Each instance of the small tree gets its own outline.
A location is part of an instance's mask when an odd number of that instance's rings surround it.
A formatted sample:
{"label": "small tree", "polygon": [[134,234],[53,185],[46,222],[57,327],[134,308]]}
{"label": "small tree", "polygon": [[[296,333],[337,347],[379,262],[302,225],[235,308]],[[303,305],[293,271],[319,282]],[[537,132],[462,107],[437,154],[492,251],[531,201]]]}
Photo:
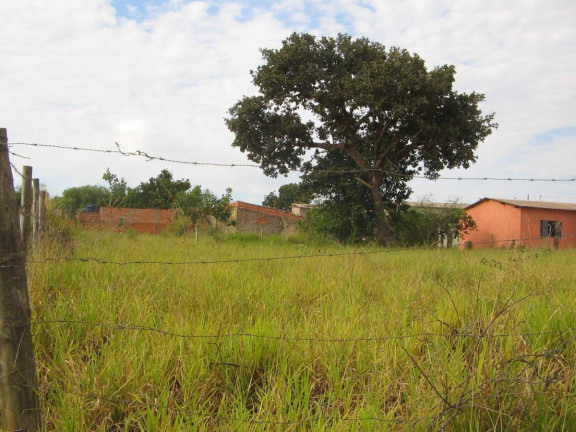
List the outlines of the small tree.
{"label": "small tree", "polygon": [[179,193],[188,191],[191,186],[190,181],[186,179],[174,180],[172,173],[164,168],[156,177],[149,178],[148,182],[143,182],[135,188],[129,190],[126,199],[126,207],[137,208],[145,208],[168,209],[173,207]]}
{"label": "small tree", "polygon": [[426,198],[411,207],[394,212],[391,218],[394,237],[397,242],[404,245],[437,245],[446,243],[446,247],[451,248],[454,240],[476,229],[476,223],[461,205],[457,199],[442,205],[434,204],[430,198]]}
{"label": "small tree", "polygon": [[108,167],[102,178],[108,183],[110,196],[109,195],[108,206],[121,206],[125,205],[129,189],[125,180],[110,172]]}
{"label": "small tree", "polygon": [[227,188],[225,193],[219,198],[208,189],[202,190],[200,186],[195,186],[192,190],[178,193],[175,201],[174,206],[184,217],[188,218],[195,228],[197,234],[197,226],[204,217],[213,216],[217,222],[222,222],[228,225],[233,225],[235,222],[231,220],[232,212],[230,205],[232,197],[232,188]]}
{"label": "small tree", "polygon": [[273,191],[267,195],[262,203],[263,206],[280,209],[286,211],[290,211],[293,203],[310,203],[312,199],[311,194],[304,185],[296,183],[292,183],[280,186],[277,196]]}
{"label": "small tree", "polygon": [[232,214],[232,209],[230,205],[232,198],[232,188],[227,188],[225,193],[219,199],[212,193],[206,195],[206,211],[215,218],[217,222],[221,222],[226,224],[227,226],[231,226],[235,225],[235,221],[231,220]]}
{"label": "small tree", "polygon": [[59,208],[66,217],[74,217],[77,209],[85,208],[87,204],[94,204],[98,206],[105,204],[108,200],[109,196],[108,190],[102,186],[88,186],[75,187],[64,190],[61,197],[56,197],[54,200],[55,207]]}

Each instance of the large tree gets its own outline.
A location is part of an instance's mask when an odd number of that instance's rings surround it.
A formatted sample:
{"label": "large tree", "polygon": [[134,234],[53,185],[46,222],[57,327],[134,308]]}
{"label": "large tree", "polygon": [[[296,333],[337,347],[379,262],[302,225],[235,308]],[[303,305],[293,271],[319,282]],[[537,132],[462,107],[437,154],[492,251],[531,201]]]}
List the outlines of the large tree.
{"label": "large tree", "polygon": [[434,179],[443,168],[467,167],[474,162],[477,145],[494,129],[493,115],[482,115],[478,105],[484,100],[484,95],[476,93],[460,93],[452,89],[455,71],[453,66],[444,65],[428,71],[422,58],[396,47],[388,48],[364,38],[354,39],[347,35],[317,38],[311,34],[294,34],[284,41],[280,49],[262,49],[264,64],[250,73],[261,94],[242,98],[230,109],[226,124],[235,135],[234,146],[247,153],[249,159],[260,164],[267,176],[285,175],[291,170],[301,169],[308,174],[318,170],[316,163],[303,163],[327,153],[343,153],[355,163],[354,181],[368,190],[376,220],[378,244],[384,245],[390,241],[391,233],[386,211],[386,185],[390,179],[404,184],[420,173]]}

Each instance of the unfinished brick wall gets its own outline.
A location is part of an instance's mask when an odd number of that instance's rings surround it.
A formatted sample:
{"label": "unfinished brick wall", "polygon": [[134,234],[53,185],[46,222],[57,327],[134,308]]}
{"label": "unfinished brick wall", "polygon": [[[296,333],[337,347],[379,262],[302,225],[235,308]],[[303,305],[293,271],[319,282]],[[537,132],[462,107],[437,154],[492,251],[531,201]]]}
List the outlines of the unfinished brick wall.
{"label": "unfinished brick wall", "polygon": [[233,211],[233,218],[236,222],[236,227],[232,230],[240,233],[251,232],[264,235],[276,234],[289,235],[295,233],[298,228],[298,222],[304,219],[302,217],[276,209],[256,205],[243,202],[235,202],[231,204]]}
{"label": "unfinished brick wall", "polygon": [[116,232],[124,232],[130,229],[138,233],[145,233],[158,234],[167,229],[171,229],[174,218],[174,210],[144,209],[138,209],[107,207],[102,207],[98,213],[77,212],[77,220],[79,220],[83,227],[90,228],[97,226],[101,226]]}

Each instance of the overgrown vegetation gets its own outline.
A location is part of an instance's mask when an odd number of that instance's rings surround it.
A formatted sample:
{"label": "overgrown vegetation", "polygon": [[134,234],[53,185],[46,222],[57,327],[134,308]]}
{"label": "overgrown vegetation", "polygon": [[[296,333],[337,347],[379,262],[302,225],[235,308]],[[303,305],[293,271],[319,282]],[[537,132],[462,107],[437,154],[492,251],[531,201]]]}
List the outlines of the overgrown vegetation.
{"label": "overgrown vegetation", "polygon": [[152,177],[146,182],[141,182],[137,187],[129,187],[124,179],[112,173],[108,168],[102,178],[108,183],[108,187],[87,185],[64,190],[61,197],[56,197],[53,201],[55,207],[60,209],[65,217],[74,217],[78,209],[84,209],[89,205],[93,205],[96,209],[102,206],[109,206],[131,208],[176,209],[179,213],[179,220],[177,226],[181,228],[187,225],[196,225],[202,217],[213,216],[215,220],[230,225],[231,211],[229,205],[232,200],[232,189],[228,188],[222,196],[218,197],[208,189],[204,189],[199,185],[192,187],[188,179],[175,180],[172,173],[164,168],[156,177]]}
{"label": "overgrown vegetation", "polygon": [[[78,232],[69,245],[46,243],[29,258],[28,270],[43,413],[46,431],[266,431],[270,430],[351,431],[551,431],[571,431],[576,426],[575,266],[576,251],[424,250],[395,250],[344,248],[331,244],[310,243],[303,237],[285,241],[278,237],[234,236],[196,241],[187,237],[124,236],[99,232]],[[75,257],[95,260],[70,261]]]}

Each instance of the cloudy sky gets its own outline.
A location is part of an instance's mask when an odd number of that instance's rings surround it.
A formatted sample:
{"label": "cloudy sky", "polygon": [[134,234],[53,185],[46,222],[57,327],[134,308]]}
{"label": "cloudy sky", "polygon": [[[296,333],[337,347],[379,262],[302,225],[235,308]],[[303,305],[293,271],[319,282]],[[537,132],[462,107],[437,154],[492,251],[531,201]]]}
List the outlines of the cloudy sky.
{"label": "cloudy sky", "polygon": [[[495,112],[500,128],[478,147],[478,162],[467,170],[444,172],[444,177],[576,178],[576,2],[572,0],[209,0],[21,0],[0,2],[0,127],[7,127],[9,142],[117,150],[116,141],[124,152],[140,151],[172,160],[225,164],[251,164],[242,152],[230,146],[233,138],[223,122],[229,108],[244,95],[255,94],[249,71],[262,63],[259,49],[280,47],[282,40],[295,31],[332,36],[345,33],[404,48],[421,56],[429,68],[450,63],[457,67],[455,89],[485,93],[484,113]],[[205,166],[154,161],[108,153],[98,153],[14,145],[11,158],[15,166],[30,165],[53,196],[70,187],[103,183],[102,176],[107,167],[134,186],[168,168],[177,179],[184,178],[220,194],[232,186],[234,199],[260,203],[265,195],[283,184],[297,180],[297,176],[267,179],[258,168]],[[458,198],[465,202],[490,197],[576,202],[576,182],[506,182],[496,181],[414,180],[414,199],[430,194],[437,201]]]}

